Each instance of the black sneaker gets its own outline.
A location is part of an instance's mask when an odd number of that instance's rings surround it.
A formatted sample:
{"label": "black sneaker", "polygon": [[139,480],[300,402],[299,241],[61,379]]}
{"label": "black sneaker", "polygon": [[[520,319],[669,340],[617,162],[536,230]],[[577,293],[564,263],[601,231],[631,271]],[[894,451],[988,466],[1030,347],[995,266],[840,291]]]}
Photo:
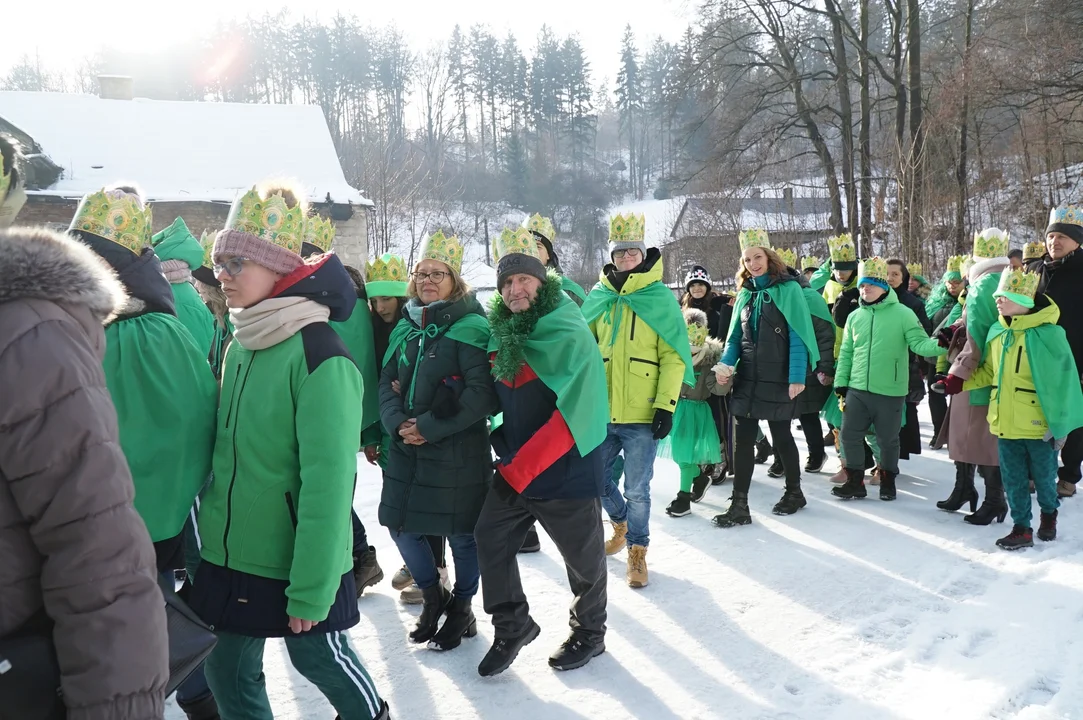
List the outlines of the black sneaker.
{"label": "black sneaker", "polygon": [[1033,547],[1033,536],[1032,529],[1024,526],[1014,525],[1010,534],[997,540],[996,545],[1007,550],[1016,550],[1028,547]]}
{"label": "black sneaker", "polygon": [[691,493],[691,501],[697,503],[701,501],[712,484],[711,475],[706,470],[702,472],[693,481]]}
{"label": "black sneaker", "polygon": [[507,638],[496,638],[491,647],[479,665],[478,670],[479,675],[486,677],[494,676],[506,670],[513,663],[520,651],[540,635],[540,627],[531,619],[528,628],[517,637]]}
{"label": "black sneaker", "polygon": [[773,514],[778,515],[790,515],[794,514],[799,510],[807,506],[807,502],[800,488],[793,490],[786,490],[783,496],[776,505],[772,509]]}
{"label": "black sneaker", "polygon": [[818,457],[810,454],[805,464],[804,471],[808,473],[819,473],[822,469],[827,459],[826,451]]}
{"label": "black sneaker", "polygon": [[679,491],[675,500],[674,499],[666,509],[666,513],[672,517],[681,517],[691,514],[690,505],[692,498],[692,494],[683,491]]}
{"label": "black sneaker", "polygon": [[518,552],[522,554],[540,552],[540,540],[535,526],[531,526],[529,529],[522,545]]}
{"label": "black sneaker", "polygon": [[719,464],[714,465],[711,475],[711,485],[720,485],[725,482],[729,471],[725,459]]}
{"label": "black sneaker", "polygon": [[604,653],[605,649],[604,641],[600,640],[596,643],[591,643],[573,633],[570,638],[563,643],[549,658],[549,666],[559,670],[570,670],[584,666],[593,658]]}
{"label": "black sneaker", "polygon": [[768,476],[774,478],[779,478],[783,477],[785,473],[785,469],[781,460],[777,455],[774,461],[768,470]]}

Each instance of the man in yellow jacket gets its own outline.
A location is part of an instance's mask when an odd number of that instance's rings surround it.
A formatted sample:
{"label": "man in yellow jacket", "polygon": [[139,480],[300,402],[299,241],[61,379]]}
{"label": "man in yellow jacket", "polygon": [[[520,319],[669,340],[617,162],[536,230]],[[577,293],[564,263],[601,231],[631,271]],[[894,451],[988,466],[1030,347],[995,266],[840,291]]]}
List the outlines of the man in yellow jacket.
{"label": "man in yellow jacket", "polygon": [[[600,279],[581,309],[599,344],[605,366],[609,398],[609,427],[604,447],[606,486],[602,501],[615,532],[606,545],[606,554],[613,555],[626,545],[629,549],[627,579],[630,586],[639,589],[649,583],[645,558],[649,541],[650,486],[657,442],[670,433],[682,382],[693,384],[692,359],[682,312],[672,292],[663,283],[661,252],[645,248],[643,216],[616,216],[610,220],[610,254],[613,262],[603,268]],[[624,456],[625,489],[622,494],[612,473],[621,451]]]}

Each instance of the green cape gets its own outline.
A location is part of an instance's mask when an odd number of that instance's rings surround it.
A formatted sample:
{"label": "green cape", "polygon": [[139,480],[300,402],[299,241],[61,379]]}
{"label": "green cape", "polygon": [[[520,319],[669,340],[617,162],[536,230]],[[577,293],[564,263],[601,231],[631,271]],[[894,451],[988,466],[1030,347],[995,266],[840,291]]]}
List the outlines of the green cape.
{"label": "green cape", "polygon": [[648,324],[661,339],[678,353],[684,365],[684,385],[695,386],[695,378],[686,324],[680,307],[673,293],[662,282],[656,281],[626,295],[619,294],[603,282],[596,283],[580,310],[588,325],[605,313],[611,314],[612,336],[608,339],[598,339],[611,347],[615,342],[625,304],[639,317]]}
{"label": "green cape", "polygon": [[359,370],[362,378],[362,429],[366,429],[379,421],[379,395],[378,386],[379,374],[376,367],[375,351],[371,316],[367,302],[359,299],[357,305],[349,318],[343,322],[329,322],[330,326],[342,339]]}
{"label": "green cape", "polygon": [[[763,302],[765,296],[779,308],[787,322],[806,346],[810,367],[815,368],[820,359],[817,342],[811,319],[813,308],[811,298],[806,297],[805,291],[796,280],[773,283],[763,291],[757,293],[756,303]],[[740,321],[742,311],[752,298],[752,293],[746,288],[742,287],[737,296],[726,338],[731,337],[735,324]],[[816,315],[830,320],[830,315],[826,310],[826,306],[821,297],[822,313],[817,305]],[[816,293],[812,289],[808,288],[809,292]]]}
{"label": "green cape", "polygon": [[827,284],[832,278],[832,263],[829,257],[813,274],[809,280],[809,284],[812,289],[818,293],[822,293]]}
{"label": "green cape", "polygon": [[[1000,272],[984,274],[968,291],[967,317],[966,328],[969,336],[972,337],[983,359],[990,329],[997,324],[999,315],[993,295],[999,283]],[[983,406],[989,405],[992,389],[987,387],[970,392],[970,404]]]}
{"label": "green cape", "polygon": [[[1078,381],[1079,375],[1068,345],[1064,328],[1053,324],[1045,324],[1024,330],[1025,348],[1039,403],[1053,437],[1059,439],[1066,437],[1070,432],[1083,426],[1083,389]],[[1009,333],[1009,337],[1004,340],[999,373],[1004,373],[1006,357],[1014,334],[1000,322],[996,322],[988,333],[987,342],[1004,333]],[[996,383],[1001,386],[1000,378]],[[975,391],[971,391],[972,399]]]}
{"label": "green cape", "polygon": [[531,367],[545,386],[555,393],[557,406],[568,425],[580,454],[584,456],[600,445],[607,435],[608,411],[608,395],[604,365],[595,340],[578,306],[564,294],[562,280],[551,270],[548,281],[539,293],[535,307],[556,307],[539,317],[531,311],[512,315],[499,295],[495,295],[490,304],[490,323],[493,331],[488,343],[488,351],[497,353],[492,374],[499,380],[509,379],[506,375],[514,376],[523,360]]}
{"label": "green cape", "polygon": [[567,277],[568,276],[560,276],[560,281],[563,291],[572,293],[573,294],[580,299],[581,303],[586,301],[587,295],[583,288],[574,281]]}
{"label": "green cape", "polygon": [[151,241],[156,254],[161,261],[176,259],[183,261],[192,269],[197,269],[202,265],[204,256],[202,247],[199,242],[192,234],[182,218],[178,217],[172,224],[161,231],[153,235]]}
{"label": "green cape", "polygon": [[829,308],[826,302],[821,294],[811,287],[802,287],[803,294],[811,314],[812,315],[828,322],[834,326],[834,321]]}

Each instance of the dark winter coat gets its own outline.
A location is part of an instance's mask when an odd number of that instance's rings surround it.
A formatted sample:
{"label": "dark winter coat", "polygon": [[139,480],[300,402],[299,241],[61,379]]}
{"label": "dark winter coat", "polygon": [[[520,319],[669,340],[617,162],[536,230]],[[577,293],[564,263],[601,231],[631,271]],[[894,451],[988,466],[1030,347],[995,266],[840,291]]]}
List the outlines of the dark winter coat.
{"label": "dark winter coat", "polygon": [[163,717],[164,689],[169,673],[165,609],[156,579],[155,554],[145,524],[133,508],[134,486],[119,442],[117,416],[106,387],[102,364],[106,346],[102,325],[126,301],[121,286],[105,265],[83,246],[48,231],[15,228],[0,235],[0,418],[0,637],[9,635],[45,613],[51,621],[68,720],[146,720]]}
{"label": "dark winter coat", "polygon": [[[926,313],[924,302],[909,290],[910,272],[904,267],[902,271],[903,279],[899,288],[894,290],[900,303],[913,311],[922,327],[927,334],[932,334],[932,324]],[[909,358],[909,391],[905,401],[909,403],[919,403],[925,398],[925,385],[922,373],[927,361],[911,352]],[[912,434],[910,440],[909,452],[920,453],[920,439],[915,445]]]}
{"label": "dark winter coat", "polygon": [[[791,420],[797,416],[797,403],[789,398],[790,332],[786,319],[774,303],[763,302],[759,320],[758,332],[754,334],[750,324],[755,300],[750,300],[742,310],[739,321],[741,325],[740,353],[731,394],[730,409],[733,416],[772,421]],[[771,283],[797,282],[793,276],[783,275]],[[754,294],[765,290],[758,290],[750,279],[743,286]]]}
{"label": "dark winter coat", "polygon": [[1062,310],[1058,323],[1065,331],[1077,368],[1083,368],[1083,314],[1079,310],[1083,305],[1083,250],[1077,250],[1061,261],[1055,263],[1048,257],[1031,262],[1027,269],[1040,275],[1038,292],[1049,295],[1050,299]]}
{"label": "dark winter coat", "polygon": [[[732,311],[727,314],[726,324],[722,324],[717,302],[718,296],[713,293],[709,293],[700,299],[693,298],[687,291],[681,301],[682,309],[694,308],[700,310],[706,314],[708,331],[709,336],[724,342],[729,323],[729,317]],[[728,306],[721,304],[729,310]]]}
{"label": "dark winter coat", "polygon": [[[832,391],[832,387],[821,383],[817,373],[822,373],[829,378],[834,376],[834,365],[833,356],[836,337],[835,326],[830,322],[812,313],[811,318],[820,358],[816,368],[809,367],[805,382],[806,389],[796,398],[798,415],[820,413]],[[809,287],[808,282],[802,273],[790,268],[790,273],[802,287]]]}
{"label": "dark winter coat", "polygon": [[[397,347],[381,372],[380,393],[382,422],[391,439],[379,511],[379,522],[394,531],[446,536],[472,533],[493,476],[487,418],[498,408],[486,350],[447,337],[446,329],[470,313],[485,317],[481,306],[472,294],[454,302],[425,308],[420,328],[404,307],[404,318],[415,330],[435,325],[439,334],[434,338],[426,338],[424,362],[419,367],[410,407],[411,383],[418,360],[420,337],[408,341],[403,362]],[[405,445],[398,432],[399,425],[416,417],[418,431],[426,441],[423,445]],[[393,380],[399,380],[400,393],[392,389]]]}

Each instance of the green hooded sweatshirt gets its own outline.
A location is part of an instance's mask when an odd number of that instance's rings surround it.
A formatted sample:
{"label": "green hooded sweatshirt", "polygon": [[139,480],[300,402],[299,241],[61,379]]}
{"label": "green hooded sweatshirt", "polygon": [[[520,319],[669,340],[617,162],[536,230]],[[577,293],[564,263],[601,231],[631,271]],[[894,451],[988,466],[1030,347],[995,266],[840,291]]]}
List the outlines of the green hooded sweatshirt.
{"label": "green hooded sweatshirt", "polygon": [[[214,317],[205,305],[190,281],[171,283],[177,317],[189,332],[205,355],[209,355],[215,331]],[[169,260],[179,260],[186,263],[190,270],[199,268],[203,261],[203,249],[199,242],[191,233],[182,218],[178,217],[173,224],[151,237],[155,252],[163,263]]]}

